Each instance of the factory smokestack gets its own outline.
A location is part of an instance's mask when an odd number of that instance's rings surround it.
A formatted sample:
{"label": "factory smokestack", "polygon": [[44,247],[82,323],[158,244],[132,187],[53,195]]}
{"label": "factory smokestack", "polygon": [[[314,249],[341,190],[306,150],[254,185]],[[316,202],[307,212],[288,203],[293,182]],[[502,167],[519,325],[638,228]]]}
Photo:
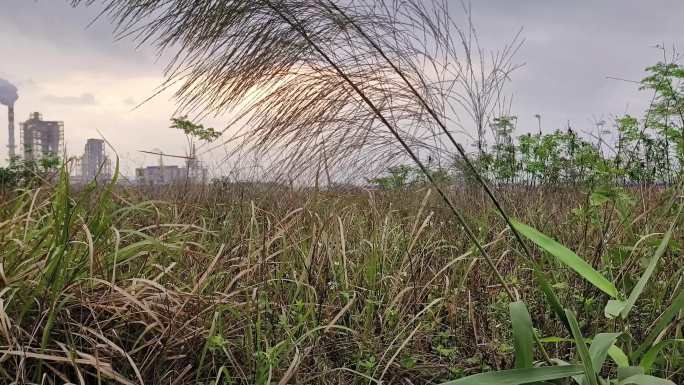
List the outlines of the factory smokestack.
{"label": "factory smokestack", "polygon": [[8,157],[11,163],[13,161],[16,155],[15,151],[16,147],[15,145],[14,126],[14,104],[8,106]]}
{"label": "factory smokestack", "polygon": [[8,107],[8,150],[9,159],[12,161],[16,154],[15,151],[14,120],[14,104],[18,98],[17,88],[12,84],[6,80],[0,78],[0,104],[4,105]]}

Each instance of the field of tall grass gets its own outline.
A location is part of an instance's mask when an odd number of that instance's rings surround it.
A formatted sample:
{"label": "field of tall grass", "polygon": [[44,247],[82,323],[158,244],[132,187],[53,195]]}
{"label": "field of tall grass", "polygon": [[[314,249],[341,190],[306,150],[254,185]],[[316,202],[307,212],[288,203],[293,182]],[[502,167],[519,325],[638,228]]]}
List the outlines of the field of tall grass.
{"label": "field of tall grass", "polygon": [[[470,4],[436,0],[248,0],[67,0],[73,6],[94,6],[99,19],[109,19],[116,38],[151,46],[167,64],[164,81],[153,93],[173,92],[177,107],[170,126],[187,136],[188,156],[141,151],[186,160],[186,176],[213,150],[226,150],[220,168],[235,160],[235,170],[210,184],[185,183],[152,187],[118,184],[118,158],[113,180],[71,186],[67,170],[74,159],[44,150],[38,160],[12,158],[0,172],[0,384],[226,385],[230,384],[667,385],[684,384],[684,280],[682,214],[684,207],[684,70],[679,53],[657,45],[662,56],[635,86],[652,94],[644,116],[615,116],[612,129],[602,119],[590,133],[574,127],[543,127],[540,113],[536,130],[519,131],[507,85],[520,65],[515,58],[524,40],[520,30],[497,40],[504,43],[498,50],[481,47]],[[232,183],[252,156],[262,183]],[[203,126],[208,116],[223,120],[219,129]],[[271,176],[290,180],[289,186],[263,182]],[[331,188],[343,179],[356,187]],[[374,188],[357,187],[363,179]]]}
{"label": "field of tall grass", "polygon": [[[549,245],[525,231],[533,260],[528,260],[508,228],[479,189],[464,187],[447,191],[470,225],[503,279],[502,283],[435,194],[422,187],[393,191],[317,191],[235,184],[220,186],[175,186],[154,189],[124,188],[109,184],[72,189],[64,176],[59,183],[2,192],[0,208],[0,383],[29,384],[424,384],[459,380],[464,384],[489,384],[492,378],[466,376],[515,368],[566,370],[565,376],[540,377],[537,383],[574,375],[557,383],[599,384],[631,377],[632,381],[619,384],[678,384],[684,381],[682,318],[684,293],[679,206],[676,189],[652,188],[617,189],[593,194],[578,188],[504,187],[497,193],[511,216],[553,239]],[[588,273],[579,270],[552,249],[560,244],[575,252],[622,295],[606,295]],[[538,274],[540,271],[567,312],[563,319],[548,305]],[[636,297],[622,317],[611,314],[611,304],[630,303],[636,290]],[[515,384],[516,372],[501,372]]]}

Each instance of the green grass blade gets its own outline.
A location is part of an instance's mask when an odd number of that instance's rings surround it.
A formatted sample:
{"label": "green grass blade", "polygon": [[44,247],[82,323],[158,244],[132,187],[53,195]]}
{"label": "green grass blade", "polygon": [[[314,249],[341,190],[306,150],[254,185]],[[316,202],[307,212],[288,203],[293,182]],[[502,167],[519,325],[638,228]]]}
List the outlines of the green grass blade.
{"label": "green grass blade", "polygon": [[509,308],[511,319],[513,332],[515,352],[515,368],[529,368],[533,366],[534,358],[533,349],[534,345],[532,321],[527,308],[523,302],[519,301],[510,304]]}
{"label": "green grass blade", "polygon": [[597,376],[592,361],[591,355],[584,339],[582,336],[578,323],[572,311],[566,309],[566,315],[569,322],[578,352],[583,364],[585,380],[589,385],[598,385]]}
{"label": "green grass blade", "polygon": [[557,316],[564,325],[569,333],[570,331],[569,324],[568,324],[563,307],[554,289],[545,277],[543,272],[535,261],[530,261],[532,264],[535,277],[539,283],[540,288],[545,296],[552,310]]}
{"label": "green grass blade", "polygon": [[632,358],[634,359],[639,357],[646,351],[651,348],[652,344],[660,333],[668,326],[670,322],[677,314],[680,310],[684,309],[684,288],[679,290],[679,292],[668,308],[662,313],[657,322],[639,347],[635,352]]}
{"label": "green grass blade", "polygon": [[674,222],[666,233],[649,263],[646,269],[631,292],[625,303],[624,307],[620,313],[620,315],[623,319],[627,318],[630,311],[645,288],[648,281],[654,272],[661,257],[665,252],[673,234],[673,231],[676,221]]}
{"label": "green grass blade", "polygon": [[527,368],[496,371],[478,374],[456,380],[443,383],[440,385],[518,385],[564,378],[583,373],[582,367],[575,365],[569,365],[565,366],[542,367],[532,368]]}
{"label": "green grass blade", "polygon": [[[607,350],[607,355],[620,367],[630,367],[629,359],[622,349],[613,344]],[[551,337],[541,338],[539,342],[546,343],[553,343],[570,342],[574,342],[574,340],[572,339],[565,338],[553,336]],[[589,341],[591,344],[594,340],[590,341],[586,338],[585,341]]]}
{"label": "green grass blade", "polygon": [[618,385],[676,385],[674,382],[664,379],[648,375],[639,374],[641,375],[635,375],[627,378],[619,382]]}
{"label": "green grass blade", "polygon": [[531,227],[522,223],[512,219],[511,222],[518,232],[555,257],[561,262],[575,271],[585,279],[604,292],[614,298],[618,297],[618,292],[615,286],[584,260],[572,251],[546,235]]}
{"label": "green grass blade", "polygon": [[217,326],[217,322],[221,313],[219,310],[215,310],[212,321],[207,338],[201,351],[200,357],[198,365],[196,372],[195,382],[198,383],[200,375],[202,372],[202,368],[213,337],[216,331]]}
{"label": "green grass blade", "polygon": [[671,340],[661,341],[655,345],[645,353],[640,362],[638,366],[642,367],[647,374],[650,372],[654,363],[662,349],[669,345],[674,345],[680,343],[684,343],[684,339],[669,339]]}

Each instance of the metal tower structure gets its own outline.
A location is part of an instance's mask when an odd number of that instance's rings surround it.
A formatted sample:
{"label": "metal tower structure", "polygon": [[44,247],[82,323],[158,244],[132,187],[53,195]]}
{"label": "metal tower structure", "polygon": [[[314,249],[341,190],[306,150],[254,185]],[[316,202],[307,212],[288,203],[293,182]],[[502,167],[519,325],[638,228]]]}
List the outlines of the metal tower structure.
{"label": "metal tower structure", "polygon": [[57,157],[63,154],[64,139],[63,122],[57,121],[44,121],[40,113],[34,111],[28,120],[20,124],[20,136],[22,144],[24,160],[31,161],[49,157]]}

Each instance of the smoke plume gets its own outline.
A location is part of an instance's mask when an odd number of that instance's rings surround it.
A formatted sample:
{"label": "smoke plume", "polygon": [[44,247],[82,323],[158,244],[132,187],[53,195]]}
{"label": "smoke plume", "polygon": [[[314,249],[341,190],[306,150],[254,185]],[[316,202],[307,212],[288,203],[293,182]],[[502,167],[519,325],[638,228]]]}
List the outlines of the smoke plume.
{"label": "smoke plume", "polygon": [[5,106],[10,106],[14,104],[18,98],[18,93],[17,88],[13,84],[6,80],[0,78],[0,104],[7,105]]}

